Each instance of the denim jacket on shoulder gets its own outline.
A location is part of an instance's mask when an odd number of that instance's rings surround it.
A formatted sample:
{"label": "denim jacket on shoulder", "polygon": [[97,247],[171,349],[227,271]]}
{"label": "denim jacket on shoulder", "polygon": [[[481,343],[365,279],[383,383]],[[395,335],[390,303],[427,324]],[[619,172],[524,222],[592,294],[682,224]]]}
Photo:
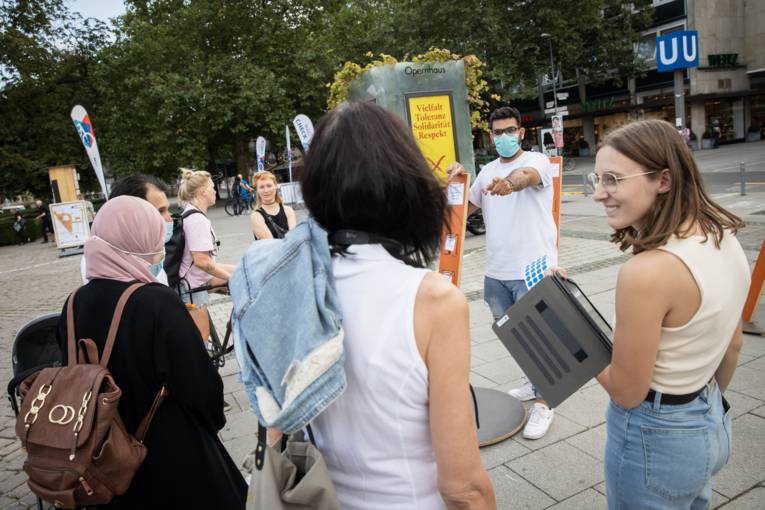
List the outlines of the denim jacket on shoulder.
{"label": "denim jacket on shoulder", "polygon": [[346,385],[340,305],[334,284],[331,259],[326,232],[310,217],[288,233],[284,239],[258,240],[250,246],[229,282],[233,305],[232,324],[236,354],[241,368],[241,379],[261,424],[291,433],[303,427],[343,393]]}

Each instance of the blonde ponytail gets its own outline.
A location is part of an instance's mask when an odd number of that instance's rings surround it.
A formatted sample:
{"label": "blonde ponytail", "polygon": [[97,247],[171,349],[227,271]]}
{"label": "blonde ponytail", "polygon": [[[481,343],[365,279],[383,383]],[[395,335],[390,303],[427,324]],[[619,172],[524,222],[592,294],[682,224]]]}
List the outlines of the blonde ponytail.
{"label": "blonde ponytail", "polygon": [[178,193],[178,200],[183,204],[190,202],[196,195],[199,190],[211,179],[211,174],[206,171],[189,169],[187,168],[180,168],[181,176],[181,180]]}

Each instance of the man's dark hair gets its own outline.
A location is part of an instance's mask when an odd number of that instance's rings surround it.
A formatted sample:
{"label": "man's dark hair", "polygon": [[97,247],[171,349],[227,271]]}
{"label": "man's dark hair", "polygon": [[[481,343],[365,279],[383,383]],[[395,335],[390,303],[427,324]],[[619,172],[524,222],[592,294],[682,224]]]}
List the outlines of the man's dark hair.
{"label": "man's dark hair", "polygon": [[145,199],[149,190],[149,186],[154,186],[162,192],[166,194],[170,191],[168,185],[161,180],[153,176],[144,174],[131,174],[116,181],[109,196],[110,199],[120,196],[133,196],[138,198]]}
{"label": "man's dark hair", "polygon": [[496,120],[508,119],[513,118],[517,120],[518,127],[521,127],[521,115],[519,111],[515,107],[509,106],[503,106],[493,111],[490,115],[489,119],[489,123],[490,127],[493,126],[493,122]]}
{"label": "man's dark hair", "polygon": [[[425,267],[438,253],[443,224],[447,224],[447,206],[444,193],[408,129],[398,117],[376,104],[367,102],[355,102],[344,104],[326,114],[318,125],[305,160],[301,178],[302,192],[305,203],[311,214],[330,234],[342,229],[356,230],[378,235],[399,243],[403,249],[397,254],[384,244],[391,254],[416,267]],[[335,251],[343,252],[343,246],[334,245]]]}

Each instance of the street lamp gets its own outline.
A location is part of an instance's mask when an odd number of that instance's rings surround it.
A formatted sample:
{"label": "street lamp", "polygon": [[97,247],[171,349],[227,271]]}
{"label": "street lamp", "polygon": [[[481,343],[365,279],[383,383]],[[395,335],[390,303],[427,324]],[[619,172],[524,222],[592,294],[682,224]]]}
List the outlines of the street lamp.
{"label": "street lamp", "polygon": [[554,115],[557,115],[558,111],[557,99],[556,80],[554,64],[553,56],[552,43],[552,35],[548,33],[542,33],[540,37],[548,39],[550,55],[551,65],[551,75],[553,87],[554,111]]}

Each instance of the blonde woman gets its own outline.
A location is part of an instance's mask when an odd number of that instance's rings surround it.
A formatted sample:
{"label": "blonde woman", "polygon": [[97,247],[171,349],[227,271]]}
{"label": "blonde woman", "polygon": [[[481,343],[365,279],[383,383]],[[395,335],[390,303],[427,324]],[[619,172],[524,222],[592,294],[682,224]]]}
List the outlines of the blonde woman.
{"label": "blonde woman", "polygon": [[196,288],[207,285],[220,285],[228,281],[234,269],[233,265],[217,263],[215,259],[218,242],[210,221],[206,215],[208,208],[215,204],[216,198],[214,184],[208,172],[189,169],[181,169],[181,180],[178,196],[179,202],[184,205],[183,214],[183,228],[185,236],[185,246],[179,273],[181,279],[180,288],[181,295],[201,333],[203,339],[207,340],[210,332],[209,319],[207,308],[209,298],[208,291],[188,292]]}
{"label": "blonde woman", "polygon": [[276,177],[271,172],[263,171],[253,175],[253,183],[256,195],[256,210],[251,213],[250,220],[252,230],[256,239],[262,239],[281,238],[296,225],[296,216],[292,208],[283,204],[278,192]]}

